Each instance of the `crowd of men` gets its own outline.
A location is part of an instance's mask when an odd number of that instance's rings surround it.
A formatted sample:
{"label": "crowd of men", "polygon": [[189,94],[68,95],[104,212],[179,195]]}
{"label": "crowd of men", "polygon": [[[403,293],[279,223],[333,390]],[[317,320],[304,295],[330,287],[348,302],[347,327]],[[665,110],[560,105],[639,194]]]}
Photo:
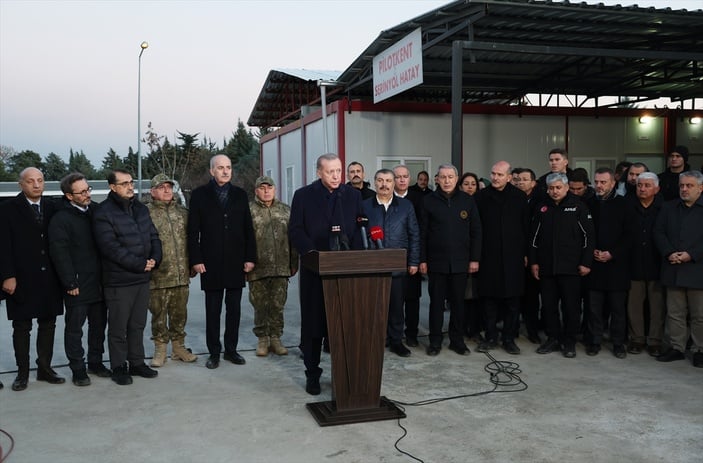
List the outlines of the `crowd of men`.
{"label": "crowd of men", "polygon": [[[444,311],[449,310],[449,349],[462,356],[471,353],[464,339],[474,340],[480,353],[500,347],[516,356],[522,319],[527,337],[541,355],[560,350],[566,358],[575,358],[577,341],[583,342],[587,356],[597,355],[607,340],[616,358],[645,351],[664,362],[684,359],[689,348],[694,366],[703,368],[703,173],[689,169],[687,147],[678,146],[669,154],[667,170],[656,176],[643,162],[596,169],[592,186],[584,169],[569,169],[567,151],[555,148],[548,155],[550,170],[538,179],[533,170],[496,161],[484,188],[475,173],[461,176],[454,165],[440,165],[435,176],[436,191],[429,187],[429,173],[422,171],[410,187],[410,169],[403,165],[375,172],[372,189],[359,162],[347,165],[348,184],[342,184],[343,164],[335,154],[320,155],[316,164],[318,180],[296,191],[290,207],[276,199],[274,179],[263,175],[255,181],[254,200],[249,203],[246,192],[232,184],[232,161],[223,154],[210,159],[210,182],[194,190],[187,210],[173,195],[174,181],[165,174],[154,176],[146,205],[136,198],[131,173],[120,168],[110,173],[108,199],[97,205],[91,201],[91,188],[82,174],[72,173],[60,182],[64,196],[59,203],[43,196],[43,173],[30,167],[20,173],[20,194],[0,205],[0,283],[13,329],[13,345],[18,372],[11,389],[21,391],[29,385],[31,325],[37,320],[37,380],[57,385],[66,381],[51,368],[56,317],[65,313],[64,345],[75,386],[91,385],[89,373],[128,386],[134,376],[154,378],[167,359],[169,342],[172,360],[194,362],[197,358],[185,345],[189,279],[200,274],[206,310],[207,369],[219,368],[220,356],[238,366],[247,363],[237,351],[243,286],[248,282],[250,301],[255,311],[256,356],[288,354],[281,341],[288,279],[298,272],[298,257],[313,251],[362,249],[369,244],[357,222],[362,216],[370,228],[384,230],[379,246],[407,249],[407,270],[392,275],[386,342],[391,352],[406,358],[418,344],[419,306],[423,278],[427,278],[430,301],[426,353],[436,357],[443,347]],[[320,394],[320,359],[327,328],[321,278],[306,268],[300,268],[300,347],[305,367],[307,393]],[[154,353],[150,366],[146,366],[143,335],[149,310]],[[224,345],[219,338],[223,300],[225,307]],[[110,369],[103,364],[104,343],[107,338]],[[88,328],[86,356],[82,339],[86,320]]]}

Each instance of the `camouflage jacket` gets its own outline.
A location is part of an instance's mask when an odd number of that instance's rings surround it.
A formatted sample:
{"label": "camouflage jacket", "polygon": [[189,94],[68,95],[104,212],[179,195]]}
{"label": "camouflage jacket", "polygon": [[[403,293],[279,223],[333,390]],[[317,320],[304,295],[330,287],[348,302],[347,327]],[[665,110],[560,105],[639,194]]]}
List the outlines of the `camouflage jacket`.
{"label": "camouflage jacket", "polygon": [[256,199],[250,203],[250,207],[256,239],[257,261],[254,271],[249,273],[247,279],[252,281],[270,277],[286,277],[291,276],[291,270],[298,271],[298,254],[290,245],[288,237],[288,229],[290,214],[290,207],[276,199],[270,207],[266,207],[260,200]]}
{"label": "camouflage jacket", "polygon": [[153,270],[150,285],[151,289],[167,288],[188,285],[190,281],[190,272],[188,260],[186,234],[188,211],[174,200],[168,202],[153,200],[146,204],[149,210],[153,223],[158,231],[162,244],[163,259],[158,269]]}

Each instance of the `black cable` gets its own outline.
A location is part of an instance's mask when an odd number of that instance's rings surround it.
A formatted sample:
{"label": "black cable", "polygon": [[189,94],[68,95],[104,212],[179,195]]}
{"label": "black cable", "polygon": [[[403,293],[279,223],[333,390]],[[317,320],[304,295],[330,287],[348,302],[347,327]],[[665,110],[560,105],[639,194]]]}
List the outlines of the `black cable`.
{"label": "black cable", "polygon": [[10,434],[1,428],[0,429],[0,433],[3,434],[9,438],[10,442],[10,447],[6,454],[3,454],[2,446],[0,444],[0,463],[1,463],[5,462],[12,452],[15,444],[14,439],[11,434]]}
{"label": "black cable", "polygon": [[[490,381],[493,385],[492,389],[478,392],[423,400],[409,403],[388,399],[394,404],[403,412],[405,412],[405,407],[416,406],[423,406],[451,400],[473,397],[483,396],[492,393],[499,393],[520,392],[526,390],[528,386],[519,375],[522,372],[518,363],[509,361],[500,361],[495,359],[489,352],[484,352],[490,362],[484,366],[484,371],[490,374]],[[403,434],[398,438],[394,444],[396,450],[418,462],[424,463],[424,460],[416,457],[410,453],[403,450],[399,447],[399,443],[408,435],[408,431],[401,423],[402,418],[398,418],[397,423],[399,427],[403,430]]]}

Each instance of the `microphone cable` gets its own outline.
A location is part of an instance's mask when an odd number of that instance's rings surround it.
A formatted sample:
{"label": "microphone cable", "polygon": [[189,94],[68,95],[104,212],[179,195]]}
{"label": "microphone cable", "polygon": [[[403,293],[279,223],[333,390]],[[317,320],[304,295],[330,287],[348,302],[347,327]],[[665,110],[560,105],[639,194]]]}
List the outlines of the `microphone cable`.
{"label": "microphone cable", "polygon": [[[415,402],[405,402],[387,399],[405,413],[407,407],[416,407],[434,404],[451,400],[483,396],[493,393],[508,393],[519,392],[527,390],[528,386],[520,376],[522,372],[518,363],[510,361],[501,361],[494,358],[489,352],[485,352],[486,357],[490,360],[484,367],[484,371],[489,374],[489,380],[493,387],[487,390],[477,392],[417,401]],[[399,452],[420,463],[425,463],[423,460],[408,452],[400,448],[399,444],[408,434],[407,428],[404,427],[401,422],[402,418],[398,418],[397,423],[398,427],[403,431],[401,436],[394,442],[394,448]]]}

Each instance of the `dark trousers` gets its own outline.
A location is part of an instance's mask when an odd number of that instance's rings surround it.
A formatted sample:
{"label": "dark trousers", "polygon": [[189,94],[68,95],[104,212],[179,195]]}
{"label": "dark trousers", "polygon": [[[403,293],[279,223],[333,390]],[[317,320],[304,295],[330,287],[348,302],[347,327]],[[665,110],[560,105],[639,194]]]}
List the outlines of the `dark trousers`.
{"label": "dark trousers", "polygon": [[143,332],[146,324],[149,296],[149,282],[140,284],[122,287],[108,287],[104,289],[105,301],[108,311],[108,345],[110,361],[112,369],[123,366],[127,360],[131,366],[138,366],[144,364],[144,355]]}
{"label": "dark trousers", "polygon": [[519,324],[519,297],[512,297],[510,298],[483,298],[484,317],[486,328],[486,340],[498,342],[498,331],[496,325],[499,316],[501,316],[503,321],[502,342],[514,342],[515,334],[518,330]]}
{"label": "dark trousers", "polygon": [[220,326],[223,296],[224,296],[225,312],[224,351],[227,353],[233,353],[237,351],[238,336],[241,314],[241,304],[242,288],[229,288],[227,289],[209,290],[205,291],[206,321],[206,341],[208,350],[211,355],[219,355],[222,350],[222,344],[220,341]]}
{"label": "dark trousers", "polygon": [[322,347],[322,337],[306,337],[303,341],[302,338],[300,348],[303,354],[304,362],[306,369],[305,373],[307,377],[312,377],[319,378],[323,370],[319,367]]}
{"label": "dark trousers", "polygon": [[85,368],[84,359],[85,352],[83,348],[83,327],[87,318],[88,324],[88,351],[87,360],[89,364],[101,363],[104,351],[105,333],[107,322],[107,309],[103,301],[90,304],[83,304],[66,308],[65,317],[64,346],[71,370],[75,372]]}
{"label": "dark trousers", "polygon": [[420,300],[421,294],[422,276],[419,272],[414,275],[407,275],[404,289],[405,317],[405,333],[406,337],[417,337],[419,324]]}
{"label": "dark trousers", "polygon": [[463,344],[464,295],[467,276],[466,272],[447,274],[432,272],[429,275],[430,298],[429,321],[429,341],[432,346],[441,346],[443,338],[442,331],[444,319],[444,300],[450,301],[449,339],[451,344]]}
{"label": "dark trousers", "polygon": [[[545,324],[546,335],[550,338],[557,339],[567,346],[575,346],[576,336],[579,330],[580,316],[580,297],[581,277],[577,275],[558,275],[556,276],[543,276],[539,279],[542,298],[542,313]],[[559,310],[561,301],[561,321]]]}
{"label": "dark trousers", "polygon": [[404,303],[404,296],[405,276],[392,276],[391,286],[389,308],[387,328],[387,337],[391,344],[396,344],[402,342],[403,331],[405,320],[403,307]]}
{"label": "dark trousers", "polygon": [[592,342],[594,344],[601,344],[603,335],[606,314],[605,310],[607,306],[609,310],[610,318],[610,334],[613,345],[624,345],[627,327],[626,310],[626,305],[627,291],[609,291],[589,290],[590,306],[590,310],[588,324]]}
{"label": "dark trousers", "polygon": [[[33,322],[31,318],[28,320],[13,320],[13,344],[18,372],[18,374],[27,377],[29,373],[30,365],[30,335]],[[52,362],[56,316],[37,319],[37,339],[36,343],[37,357],[36,363],[40,369],[49,369]]]}

